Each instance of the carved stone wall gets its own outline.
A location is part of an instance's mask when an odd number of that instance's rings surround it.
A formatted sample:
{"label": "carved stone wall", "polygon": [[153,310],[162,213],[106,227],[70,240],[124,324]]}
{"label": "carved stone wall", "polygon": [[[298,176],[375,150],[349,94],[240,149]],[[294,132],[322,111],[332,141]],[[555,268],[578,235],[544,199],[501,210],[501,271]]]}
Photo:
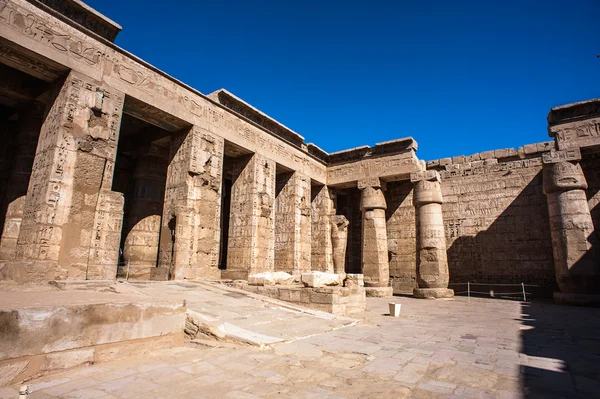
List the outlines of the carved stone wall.
{"label": "carved stone wall", "polygon": [[408,181],[403,182],[392,182],[387,184],[387,189],[385,193],[386,201],[388,206],[386,211],[388,244],[388,250],[390,255],[390,259],[389,263],[391,284],[394,288],[394,292],[412,294],[413,290],[416,286],[416,235],[415,212],[413,201],[413,185]]}
{"label": "carved stone wall", "polygon": [[[99,238],[94,226],[101,189],[110,189],[123,103],[123,93],[72,71],[63,84],[58,86],[57,94],[48,112],[41,130],[23,213],[23,217],[16,250],[16,260],[8,265],[7,273],[11,278],[20,281],[59,279],[86,279],[91,249]],[[116,260],[118,256],[118,252],[110,256]],[[121,216],[113,224],[120,223]]]}
{"label": "carved stone wall", "polygon": [[311,194],[310,179],[297,172],[277,174],[277,182],[275,208],[275,270],[297,275],[311,270],[311,209],[310,200]]}
{"label": "carved stone wall", "polygon": [[224,140],[193,126],[194,128],[174,134],[171,142],[170,161],[167,173],[167,179],[161,236],[160,267],[167,268],[171,279],[198,279],[202,278],[215,279],[221,277],[218,269],[220,228],[221,196]]}
{"label": "carved stone wall", "polygon": [[275,162],[255,153],[251,156],[237,158],[234,167],[234,178],[231,197],[229,237],[227,259],[227,268],[223,273],[223,277],[234,279],[247,279],[248,275],[274,270],[275,236],[275,212],[274,214],[276,167]]}

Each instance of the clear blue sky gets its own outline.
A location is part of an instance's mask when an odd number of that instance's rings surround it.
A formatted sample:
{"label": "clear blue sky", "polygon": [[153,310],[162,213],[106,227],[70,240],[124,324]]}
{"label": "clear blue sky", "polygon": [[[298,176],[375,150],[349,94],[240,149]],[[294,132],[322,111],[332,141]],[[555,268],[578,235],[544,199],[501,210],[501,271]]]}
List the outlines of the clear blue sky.
{"label": "clear blue sky", "polygon": [[243,1],[233,0],[173,0],[166,2],[139,0],[87,0],[88,4],[123,25],[117,44],[207,95],[222,86],[330,152],[411,135],[419,142],[419,157],[426,160],[522,145],[547,140],[546,117],[550,107],[600,96],[600,15],[600,0],[543,0],[472,1],[414,0],[410,1],[266,0]]}

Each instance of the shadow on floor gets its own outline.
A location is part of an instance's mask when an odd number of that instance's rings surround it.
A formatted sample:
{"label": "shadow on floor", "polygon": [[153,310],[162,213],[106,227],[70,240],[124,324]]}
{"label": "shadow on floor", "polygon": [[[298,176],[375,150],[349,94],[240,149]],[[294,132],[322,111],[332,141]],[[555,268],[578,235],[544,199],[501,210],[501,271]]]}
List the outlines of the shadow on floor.
{"label": "shadow on floor", "polygon": [[527,362],[521,365],[520,381],[526,398],[534,398],[563,397],[600,398],[600,309],[580,307],[557,306],[551,303],[522,303],[521,328],[521,345],[520,352],[527,355]]}

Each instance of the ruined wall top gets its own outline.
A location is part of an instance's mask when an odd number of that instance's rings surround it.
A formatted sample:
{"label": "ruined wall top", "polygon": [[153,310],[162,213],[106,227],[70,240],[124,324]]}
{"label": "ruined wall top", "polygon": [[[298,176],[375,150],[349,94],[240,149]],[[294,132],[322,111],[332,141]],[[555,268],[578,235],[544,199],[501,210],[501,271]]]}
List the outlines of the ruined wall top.
{"label": "ruined wall top", "polygon": [[211,99],[254,122],[299,148],[304,148],[304,137],[282,124],[233,94],[223,88],[207,95]]}
{"label": "ruined wall top", "polygon": [[27,0],[43,8],[48,7],[74,22],[86,28],[107,40],[114,42],[118,34],[123,29],[120,25],[110,19],[79,0]]}
{"label": "ruined wall top", "polygon": [[328,162],[332,164],[359,160],[365,157],[381,155],[390,155],[412,151],[417,151],[418,147],[418,143],[411,137],[405,137],[384,142],[376,143],[376,145],[372,147],[366,145],[340,151],[329,153]]}
{"label": "ruined wall top", "polygon": [[[548,125],[550,127],[560,124],[572,122],[579,120],[600,117],[600,99],[593,99],[555,107],[553,107],[547,117]],[[549,133],[552,138],[555,134],[555,132],[549,129]]]}

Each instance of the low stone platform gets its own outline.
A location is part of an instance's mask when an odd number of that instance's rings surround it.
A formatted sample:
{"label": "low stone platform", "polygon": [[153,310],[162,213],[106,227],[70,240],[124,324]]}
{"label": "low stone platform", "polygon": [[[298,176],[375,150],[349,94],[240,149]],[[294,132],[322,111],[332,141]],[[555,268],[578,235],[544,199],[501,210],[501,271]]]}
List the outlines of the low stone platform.
{"label": "low stone platform", "polygon": [[184,342],[184,329],[186,318],[186,309],[182,301],[148,300],[141,301],[139,297],[118,294],[113,292],[99,292],[92,289],[60,291],[51,286],[29,287],[27,292],[20,292],[0,284],[0,386],[18,383],[55,371],[68,369],[79,365],[96,363],[146,353],[152,350],[182,346]]}
{"label": "low stone platform", "polygon": [[293,303],[298,305],[331,313],[337,315],[346,315],[364,311],[366,307],[366,299],[365,288],[360,286],[350,287],[335,286],[316,288],[299,285],[284,285],[258,286],[250,285],[244,281],[235,281],[231,284],[237,288],[246,291]]}

